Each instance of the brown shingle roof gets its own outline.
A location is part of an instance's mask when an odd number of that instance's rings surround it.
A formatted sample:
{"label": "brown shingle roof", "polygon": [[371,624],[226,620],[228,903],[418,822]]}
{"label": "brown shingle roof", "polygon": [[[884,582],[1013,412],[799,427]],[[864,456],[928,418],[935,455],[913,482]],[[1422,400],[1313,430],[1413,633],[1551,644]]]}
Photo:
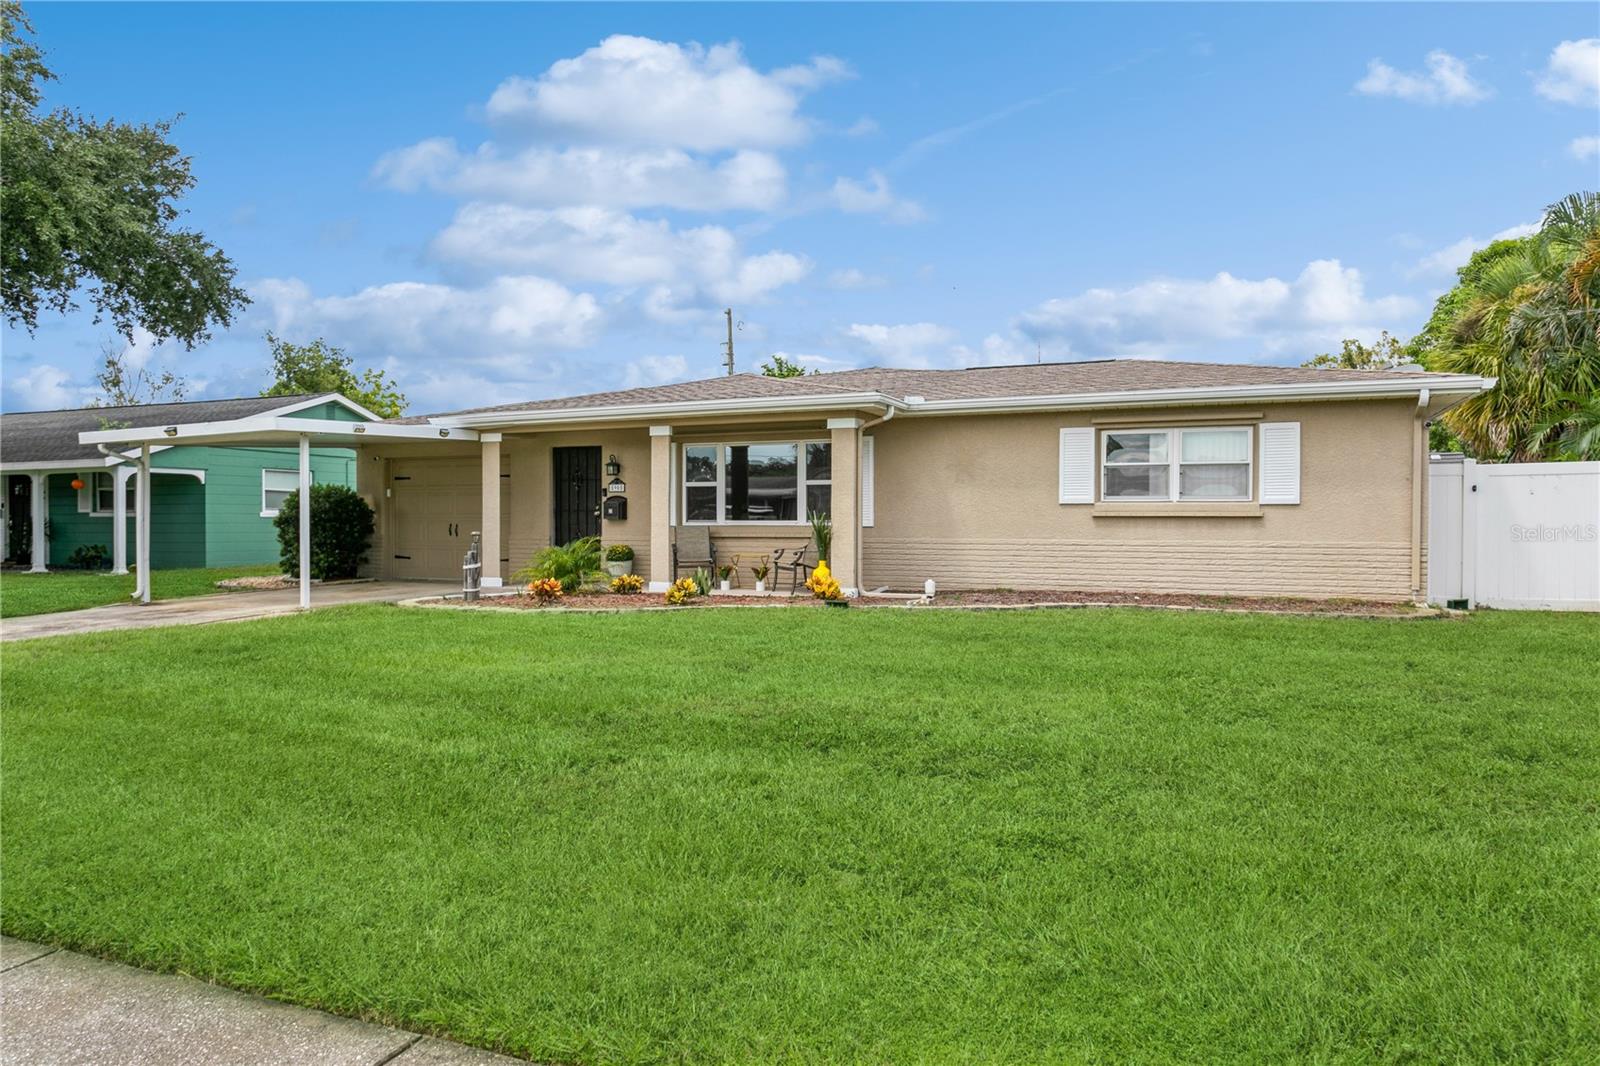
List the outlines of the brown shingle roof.
{"label": "brown shingle roof", "polygon": [[[1429,378],[1435,376],[1420,370],[1371,371],[1150,360],[1103,360],[941,370],[924,370],[875,367],[779,379],[747,373],[680,383],[454,411],[444,415],[513,413],[735,399],[786,398],[875,391],[898,400],[917,395],[927,400],[996,399],[1136,390],[1291,384],[1383,378]],[[408,423],[424,422],[431,416],[412,416],[395,421]]]}

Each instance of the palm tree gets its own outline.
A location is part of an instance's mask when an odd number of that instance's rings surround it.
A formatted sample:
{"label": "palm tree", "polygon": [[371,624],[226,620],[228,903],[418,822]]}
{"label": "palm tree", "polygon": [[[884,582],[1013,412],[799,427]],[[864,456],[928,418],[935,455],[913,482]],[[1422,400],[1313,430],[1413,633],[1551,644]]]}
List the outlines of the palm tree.
{"label": "palm tree", "polygon": [[1435,370],[1498,377],[1496,389],[1467,401],[1445,415],[1445,423],[1478,455],[1522,461],[1551,457],[1567,445],[1569,423],[1581,415],[1600,388],[1600,195],[1575,194],[1547,208],[1540,231],[1469,279],[1465,307],[1430,360]]}

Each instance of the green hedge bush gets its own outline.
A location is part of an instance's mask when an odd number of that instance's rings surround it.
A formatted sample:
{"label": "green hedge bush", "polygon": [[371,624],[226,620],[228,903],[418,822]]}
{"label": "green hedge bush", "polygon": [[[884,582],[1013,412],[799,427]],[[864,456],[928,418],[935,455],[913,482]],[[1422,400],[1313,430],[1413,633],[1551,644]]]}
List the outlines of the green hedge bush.
{"label": "green hedge bush", "polygon": [[[374,530],[374,516],[371,507],[356,493],[345,485],[313,484],[311,491],[311,576],[318,581],[355,577],[360,564],[366,561]],[[299,578],[299,494],[297,490],[284,500],[274,521],[280,548],[280,563],[285,574]]]}

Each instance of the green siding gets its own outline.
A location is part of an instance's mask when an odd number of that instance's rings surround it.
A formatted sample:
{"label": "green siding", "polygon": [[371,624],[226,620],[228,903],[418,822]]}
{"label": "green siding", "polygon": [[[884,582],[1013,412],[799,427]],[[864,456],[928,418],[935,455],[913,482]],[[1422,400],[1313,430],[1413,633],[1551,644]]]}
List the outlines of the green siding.
{"label": "green siding", "polygon": [[[206,484],[189,475],[161,474],[152,477],[153,489],[151,562],[154,569],[229,566],[277,562],[278,548],[273,519],[261,515],[261,470],[266,469],[298,470],[298,451],[293,448],[265,448],[181,447],[152,454],[152,469],[196,469],[206,471]],[[100,544],[112,550],[112,517],[78,512],[78,494],[69,484],[76,475],[90,481],[91,468],[81,473],[52,474],[48,479],[48,510],[51,527],[49,557],[51,566],[64,566],[74,550],[81,545]],[[312,449],[311,462],[315,482],[355,485],[355,454],[347,449]],[[130,507],[127,542],[129,562],[133,562],[135,538]]]}
{"label": "green siding", "polygon": [[330,402],[289,414],[284,417],[309,418],[341,421],[360,422],[365,422],[369,420],[341,405],[341,404]]}
{"label": "green siding", "polygon": [[[297,449],[206,448],[185,450],[206,452],[203,461],[173,465],[204,465],[208,472],[207,518],[209,535],[207,565],[214,567],[278,561],[279,551],[273,518],[261,516],[261,470],[266,469],[298,470]],[[347,449],[312,449],[311,462],[314,482],[321,484],[333,483],[355,487],[354,453]]]}
{"label": "green siding", "polygon": [[[201,567],[207,565],[206,490],[196,478],[184,475],[165,475],[152,478],[153,487],[151,521],[151,564],[153,569]],[[93,544],[104,545],[109,559],[112,546],[113,518],[78,512],[78,493],[70,485],[75,473],[49,475],[50,565],[65,566],[76,547]],[[130,566],[134,556],[134,522],[129,514],[127,543]]]}

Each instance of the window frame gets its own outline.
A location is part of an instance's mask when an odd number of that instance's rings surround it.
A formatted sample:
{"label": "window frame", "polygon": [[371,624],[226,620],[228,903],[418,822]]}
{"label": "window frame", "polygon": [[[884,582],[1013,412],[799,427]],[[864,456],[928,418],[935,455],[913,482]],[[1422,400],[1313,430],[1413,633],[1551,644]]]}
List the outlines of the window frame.
{"label": "window frame", "polygon": [[[1210,425],[1103,428],[1100,432],[1100,442],[1097,458],[1099,465],[1099,501],[1103,503],[1135,505],[1150,504],[1166,505],[1177,504],[1197,506],[1254,503],[1256,498],[1256,436],[1253,425],[1219,425]],[[1112,496],[1106,494],[1106,471],[1121,466],[1137,467],[1160,466],[1160,463],[1107,464],[1106,452],[1111,436],[1119,434],[1158,434],[1166,437],[1168,478],[1168,493],[1164,496]],[[1239,497],[1182,498],[1181,493],[1181,471],[1186,466],[1245,465],[1247,473],[1246,495]],[[1200,461],[1185,463],[1182,459],[1182,435],[1190,430],[1200,432],[1234,431],[1244,433],[1246,442],[1244,462]]]}
{"label": "window frame", "polygon": [[[92,470],[88,485],[89,501],[89,508],[88,512],[91,517],[115,517],[115,495],[117,478],[116,470]],[[132,515],[136,509],[136,476],[130,476],[124,480],[124,489],[127,514]],[[100,506],[101,478],[109,480],[112,507],[101,510]]]}
{"label": "window frame", "polygon": [[[268,468],[264,467],[260,469],[261,494],[260,492],[261,503],[260,518],[275,518],[280,511],[276,508],[269,508],[267,504],[266,495],[268,491],[267,484],[267,474],[288,474],[294,479],[294,487],[286,491],[290,493],[299,490],[299,469]],[[315,483],[315,475],[313,471],[311,480]],[[275,489],[274,491],[285,491]]]}
{"label": "window frame", "polygon": [[[754,440],[684,441],[679,449],[677,498],[683,525],[773,528],[802,528],[810,526],[808,519],[782,520],[749,519],[739,520],[726,520],[726,450],[735,447],[790,445],[796,449],[797,512],[804,512],[808,485],[829,485],[831,501],[831,438],[806,438],[771,440]],[[689,488],[706,488],[714,483],[709,481],[687,481],[688,450],[699,447],[714,449],[716,468],[715,520],[697,520],[689,518],[688,493]],[[826,479],[811,479],[806,476],[806,447],[812,444],[825,444],[830,446],[830,477]]]}

